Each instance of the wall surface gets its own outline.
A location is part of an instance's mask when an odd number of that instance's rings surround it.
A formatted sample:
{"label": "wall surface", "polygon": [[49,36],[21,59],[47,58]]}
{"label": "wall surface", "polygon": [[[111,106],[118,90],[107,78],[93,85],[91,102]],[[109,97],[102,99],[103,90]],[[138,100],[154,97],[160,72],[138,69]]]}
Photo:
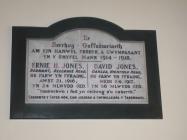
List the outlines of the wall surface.
{"label": "wall surface", "polygon": [[[141,0],[128,0],[130,1],[122,0],[51,0],[0,0],[0,140],[55,140],[59,139],[68,140],[122,140],[187,140],[187,111],[186,107],[187,91],[187,47],[186,43],[187,37],[187,0],[153,0]],[[11,51],[11,26],[48,26],[60,20],[71,17],[76,17],[79,16],[88,16],[102,18],[113,22],[126,29],[146,29],[157,30],[157,41],[158,47],[159,63],[163,112],[164,117],[163,120],[98,120],[10,120],[9,117],[10,95]]]}

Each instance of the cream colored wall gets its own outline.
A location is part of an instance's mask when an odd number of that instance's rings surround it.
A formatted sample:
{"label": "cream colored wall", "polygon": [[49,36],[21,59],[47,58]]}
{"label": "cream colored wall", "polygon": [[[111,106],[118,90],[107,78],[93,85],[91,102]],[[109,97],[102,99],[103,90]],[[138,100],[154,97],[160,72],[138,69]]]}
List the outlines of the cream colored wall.
{"label": "cream colored wall", "polygon": [[[65,1],[61,0],[0,0],[0,140],[85,140],[157,140],[187,140],[187,100],[187,41],[187,1],[183,0],[168,1],[164,0],[149,0],[145,1],[123,0],[69,0]],[[126,29],[146,29],[157,30],[157,37],[159,61],[161,85],[163,110],[164,120],[77,120],[9,120],[10,92],[11,47],[11,26],[15,25],[20,26],[48,26],[53,23],[63,19],[77,16],[90,16],[102,18],[113,22]]]}

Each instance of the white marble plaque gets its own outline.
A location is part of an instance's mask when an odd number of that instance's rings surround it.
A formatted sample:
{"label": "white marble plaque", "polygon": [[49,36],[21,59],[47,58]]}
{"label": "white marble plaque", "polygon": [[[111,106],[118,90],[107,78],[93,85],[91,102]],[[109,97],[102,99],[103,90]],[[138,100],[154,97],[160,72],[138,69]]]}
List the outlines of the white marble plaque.
{"label": "white marble plaque", "polygon": [[106,32],[92,29],[76,29],[65,32],[54,38],[46,39],[35,39],[33,38],[27,39],[26,54],[26,85],[25,103],[44,104],[148,104],[147,76],[145,55],[145,43],[142,41],[121,41]]}

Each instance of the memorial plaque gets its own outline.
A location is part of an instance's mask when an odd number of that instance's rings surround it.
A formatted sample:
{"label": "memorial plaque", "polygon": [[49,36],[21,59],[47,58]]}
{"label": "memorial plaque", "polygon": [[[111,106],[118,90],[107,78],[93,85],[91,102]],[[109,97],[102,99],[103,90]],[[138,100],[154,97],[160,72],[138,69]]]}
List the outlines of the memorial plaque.
{"label": "memorial plaque", "polygon": [[27,119],[25,118],[39,119],[82,118],[104,119],[115,118],[162,118],[158,63],[156,43],[156,32],[151,30],[125,30],[110,22],[101,19],[84,17],[63,20],[52,25],[46,28],[42,27],[13,27],[12,37],[12,71],[11,94],[11,107],[10,118],[15,119]]}

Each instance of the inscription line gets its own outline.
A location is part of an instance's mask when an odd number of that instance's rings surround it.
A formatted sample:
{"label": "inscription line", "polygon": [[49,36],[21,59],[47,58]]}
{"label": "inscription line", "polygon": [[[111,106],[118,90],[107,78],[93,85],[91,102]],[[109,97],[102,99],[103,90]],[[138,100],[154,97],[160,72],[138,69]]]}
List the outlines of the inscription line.
{"label": "inscription line", "polygon": [[81,61],[77,60],[79,61],[72,61],[75,62],[103,62],[101,61]]}

